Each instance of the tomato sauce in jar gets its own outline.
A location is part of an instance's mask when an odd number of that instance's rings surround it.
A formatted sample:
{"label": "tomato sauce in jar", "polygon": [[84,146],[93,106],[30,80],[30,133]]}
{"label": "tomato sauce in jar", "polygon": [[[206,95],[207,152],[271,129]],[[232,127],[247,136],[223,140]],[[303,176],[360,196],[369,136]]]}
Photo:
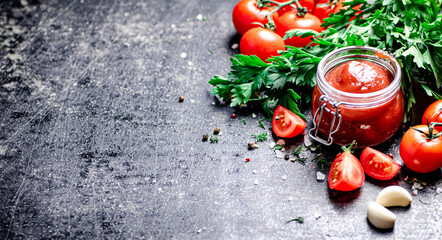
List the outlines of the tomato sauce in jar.
{"label": "tomato sauce in jar", "polygon": [[312,98],[312,107],[314,127],[309,133],[313,139],[327,145],[334,143],[341,145],[346,145],[356,140],[358,147],[372,146],[382,143],[391,137],[399,128],[402,122],[404,109],[403,96],[400,88],[401,72],[398,62],[386,53],[372,47],[346,47],[334,51],[323,58],[318,66],[317,77],[317,85],[314,90]]}

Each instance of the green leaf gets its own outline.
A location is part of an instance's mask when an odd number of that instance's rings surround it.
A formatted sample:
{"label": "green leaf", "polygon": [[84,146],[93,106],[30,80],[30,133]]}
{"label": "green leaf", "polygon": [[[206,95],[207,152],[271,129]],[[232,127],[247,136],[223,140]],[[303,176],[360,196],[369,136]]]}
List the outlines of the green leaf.
{"label": "green leaf", "polygon": [[317,37],[320,34],[316,31],[307,29],[292,29],[288,31],[287,31],[283,38],[283,40],[285,40],[293,37],[294,36],[299,36],[302,38],[308,37],[311,36]]}
{"label": "green leaf", "polygon": [[433,97],[437,100],[441,100],[442,99],[442,95],[431,89],[427,86],[423,84],[421,84],[422,87],[425,91],[427,95]]}
{"label": "green leaf", "polygon": [[244,83],[246,84],[242,84],[234,86],[232,90],[232,100],[230,106],[232,107],[241,105],[247,103],[247,102],[251,95],[252,91],[252,83]]}
{"label": "green leaf", "polygon": [[300,111],[296,102],[299,100],[300,100],[300,96],[293,90],[291,89],[287,89],[287,92],[279,98],[278,105],[280,105],[288,109],[299,116],[303,119],[306,120],[305,117]]}
{"label": "green leaf", "polygon": [[424,58],[421,52],[413,45],[411,47],[401,54],[405,57],[408,56],[413,56],[413,62],[415,62],[419,68],[424,68],[423,61],[424,63]]}
{"label": "green leaf", "polygon": [[393,0],[383,0],[382,5],[384,6],[389,5],[393,2],[395,1]]}

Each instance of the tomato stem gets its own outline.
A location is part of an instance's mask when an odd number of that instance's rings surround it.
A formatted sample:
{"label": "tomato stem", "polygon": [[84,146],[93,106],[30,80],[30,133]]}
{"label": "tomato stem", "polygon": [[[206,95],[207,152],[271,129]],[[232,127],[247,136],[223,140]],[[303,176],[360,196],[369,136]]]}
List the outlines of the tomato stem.
{"label": "tomato stem", "polygon": [[298,12],[297,14],[299,17],[303,17],[308,11],[307,8],[303,7],[302,6],[299,2],[299,0],[292,0],[285,2],[282,3],[271,0],[262,0],[259,2],[266,3],[271,3],[276,5],[272,11],[267,15],[267,18],[271,17],[275,12],[286,6],[293,4],[297,5],[295,6]]}
{"label": "tomato stem", "polygon": [[352,143],[346,146],[342,146],[342,148],[343,152],[347,151],[351,153],[353,153],[355,148],[356,148],[357,144],[356,140],[353,140]]}
{"label": "tomato stem", "polygon": [[419,129],[412,127],[411,128],[425,135],[428,140],[432,140],[441,136],[442,136],[442,132],[440,132],[436,134],[433,133],[435,125],[436,126],[442,126],[442,122],[432,122],[430,125],[427,117],[427,121],[428,133],[425,132]]}

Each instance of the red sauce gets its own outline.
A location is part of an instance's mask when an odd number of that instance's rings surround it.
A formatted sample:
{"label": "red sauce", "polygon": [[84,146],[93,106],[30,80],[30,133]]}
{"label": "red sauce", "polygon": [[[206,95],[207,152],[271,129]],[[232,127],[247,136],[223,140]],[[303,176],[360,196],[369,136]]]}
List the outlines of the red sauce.
{"label": "red sauce", "polygon": [[332,85],[335,88],[342,91],[352,93],[366,93],[378,91],[387,87],[391,83],[393,79],[391,75],[387,69],[369,61],[359,61],[353,60],[342,64],[328,72],[325,77],[326,81]]}
{"label": "red sauce", "polygon": [[[342,121],[339,130],[333,136],[335,144],[346,145],[356,140],[359,147],[372,146],[384,142],[396,132],[400,126],[402,121],[404,108],[402,92],[399,90],[393,98],[387,99],[380,104],[369,106],[358,106],[340,105],[339,109],[342,117]],[[368,61],[349,61],[339,65],[328,72],[325,76],[326,81],[335,88],[342,91],[352,93],[366,93],[378,91],[387,87],[392,82],[393,77],[387,69],[375,63]],[[325,112],[321,120],[319,131],[327,138],[332,120],[332,114]],[[316,86],[312,95],[313,113],[318,109],[319,97],[324,94]],[[328,106],[329,110],[332,107]]]}

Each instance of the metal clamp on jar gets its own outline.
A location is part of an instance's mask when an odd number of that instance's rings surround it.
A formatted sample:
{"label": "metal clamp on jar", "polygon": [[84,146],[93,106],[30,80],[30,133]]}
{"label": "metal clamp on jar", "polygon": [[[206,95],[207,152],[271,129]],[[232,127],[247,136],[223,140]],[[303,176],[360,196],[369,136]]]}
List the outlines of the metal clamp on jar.
{"label": "metal clamp on jar", "polygon": [[[317,83],[312,96],[313,128],[308,132],[311,138],[325,145],[330,145],[334,143],[341,145],[347,145],[355,139],[359,147],[372,146],[382,143],[391,137],[400,127],[403,117],[404,106],[402,93],[400,88],[401,84],[401,71],[400,66],[396,59],[389,54],[376,48],[360,46],[352,46],[335,50],[324,57],[318,65],[317,74]],[[350,84],[341,79],[344,73],[351,80]],[[357,82],[358,76],[365,80]],[[343,68],[348,72],[343,73],[339,68]],[[363,66],[377,70],[363,69]],[[371,81],[364,82],[367,79]]]}

